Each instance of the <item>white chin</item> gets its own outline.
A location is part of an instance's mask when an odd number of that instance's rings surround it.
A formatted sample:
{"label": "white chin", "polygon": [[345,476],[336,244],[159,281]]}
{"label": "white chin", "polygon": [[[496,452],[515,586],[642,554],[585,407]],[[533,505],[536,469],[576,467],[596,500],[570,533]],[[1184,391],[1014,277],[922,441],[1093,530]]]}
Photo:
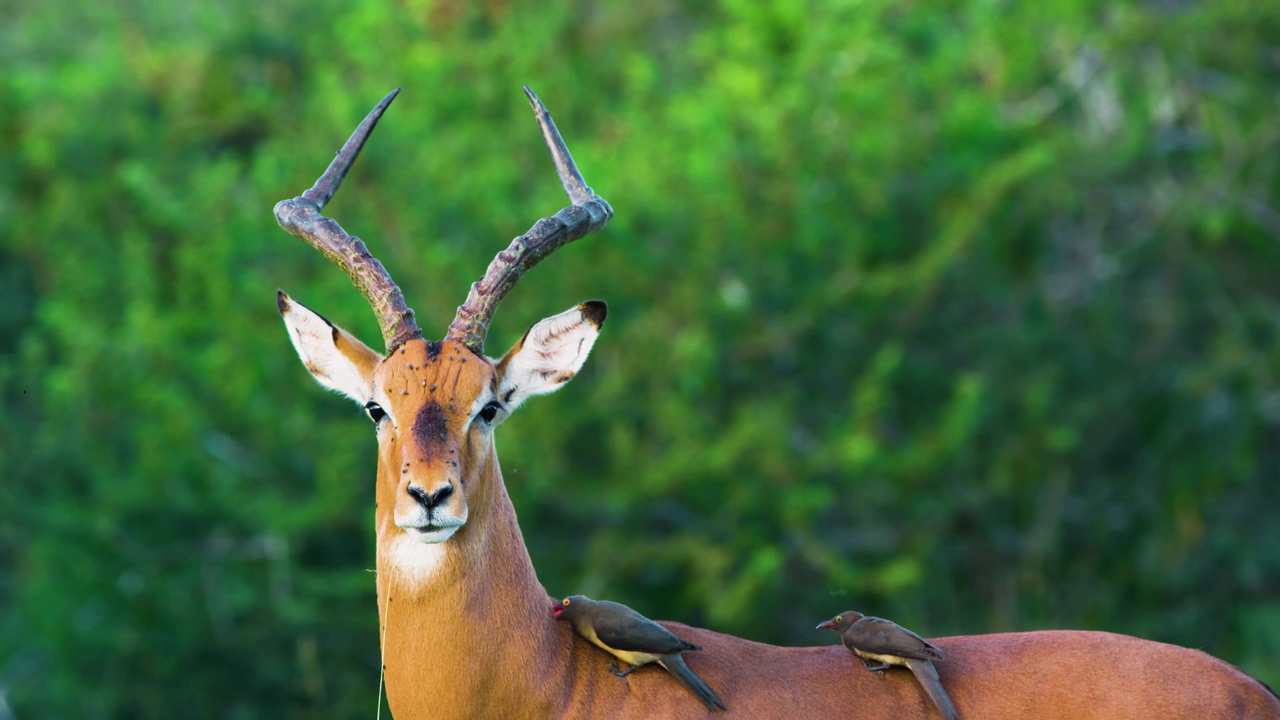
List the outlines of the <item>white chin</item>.
{"label": "white chin", "polygon": [[418,542],[425,544],[434,544],[441,543],[451,538],[461,525],[459,525],[444,527],[434,527],[430,529],[408,528],[404,529],[405,534],[410,538]]}

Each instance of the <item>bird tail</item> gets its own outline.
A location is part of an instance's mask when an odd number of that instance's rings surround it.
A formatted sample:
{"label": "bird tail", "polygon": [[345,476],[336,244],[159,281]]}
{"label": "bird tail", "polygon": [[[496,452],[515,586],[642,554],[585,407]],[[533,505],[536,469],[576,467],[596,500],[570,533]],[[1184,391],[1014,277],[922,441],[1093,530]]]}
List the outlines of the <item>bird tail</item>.
{"label": "bird tail", "polygon": [[713,711],[719,709],[727,710],[728,708],[702,680],[688,668],[682,656],[678,653],[660,656],[658,661],[665,669],[684,683],[707,705],[708,709]]}
{"label": "bird tail", "polygon": [[932,662],[928,660],[916,659],[908,659],[907,664],[921,686],[938,708],[946,720],[960,720],[957,710],[942,685],[936,670]]}

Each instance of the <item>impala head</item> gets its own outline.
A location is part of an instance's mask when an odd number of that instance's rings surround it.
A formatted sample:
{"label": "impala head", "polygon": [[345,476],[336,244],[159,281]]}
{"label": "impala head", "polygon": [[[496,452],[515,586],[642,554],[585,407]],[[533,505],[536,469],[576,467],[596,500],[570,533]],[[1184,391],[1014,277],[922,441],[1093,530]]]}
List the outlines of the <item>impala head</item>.
{"label": "impala head", "polygon": [[380,546],[399,554],[404,547],[447,542],[489,507],[496,492],[496,458],[492,431],[527,398],[556,390],[582,368],[606,316],[605,303],[592,300],[536,323],[500,360],[485,356],[482,345],[495,308],[523,272],[562,245],[601,228],[611,218],[611,208],[586,187],[543,105],[526,89],[572,205],[551,218],[542,220],[495,258],[481,280],[474,284],[442,341],[425,341],[399,289],[361,241],[318,213],[336,189],[384,110],[397,93],[392,93],[365,119],[315,186],[300,197],[278,203],[275,214],[282,227],[316,247],[350,276],[377,314],[387,349],[383,355],[342,329],[280,291],[276,300],[292,341],[304,365],[321,384],[354,400],[368,412],[379,442],[377,521]]}

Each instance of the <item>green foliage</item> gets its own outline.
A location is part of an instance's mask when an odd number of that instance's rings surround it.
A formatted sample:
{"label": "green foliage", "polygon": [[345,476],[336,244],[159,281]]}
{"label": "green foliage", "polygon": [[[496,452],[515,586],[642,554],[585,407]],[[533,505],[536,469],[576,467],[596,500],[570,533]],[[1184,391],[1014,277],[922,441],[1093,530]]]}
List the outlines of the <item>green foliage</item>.
{"label": "green foliage", "polygon": [[307,187],[359,119],[392,86],[405,88],[329,210],[391,268],[428,330],[438,335],[494,251],[564,202],[518,87],[528,82],[550,106],[590,184],[615,206],[616,222],[529,275],[502,306],[490,345],[495,354],[538,318],[594,296],[610,301],[610,323],[583,375],[561,393],[533,402],[500,432],[504,471],[536,565],[549,591],[619,599],[646,612],[770,642],[816,644],[815,621],[853,606],[934,635],[1055,627],[1102,628],[1201,648],[1280,684],[1280,300],[1279,5],[1238,0],[1209,3],[781,2],[726,0],[718,5],[464,2],[208,4],[44,2],[11,7],[0,30],[0,513],[0,696],[19,717],[347,717],[373,714],[379,685],[371,519],[374,438],[357,408],[310,383],[283,335],[271,296],[278,286],[370,341],[377,325],[344,276],[274,225],[272,204]]}

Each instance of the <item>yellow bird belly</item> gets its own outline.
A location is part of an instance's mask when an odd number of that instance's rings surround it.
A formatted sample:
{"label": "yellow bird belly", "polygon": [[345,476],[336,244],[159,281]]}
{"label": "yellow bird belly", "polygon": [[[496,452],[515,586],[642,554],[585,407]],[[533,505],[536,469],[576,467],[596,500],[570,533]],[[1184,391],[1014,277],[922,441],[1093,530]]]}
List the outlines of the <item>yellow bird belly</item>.
{"label": "yellow bird belly", "polygon": [[590,642],[604,650],[620,660],[631,665],[642,665],[658,661],[658,655],[637,651],[627,651],[614,649],[603,642],[597,635],[593,627],[589,627],[585,625],[579,629],[580,634]]}

